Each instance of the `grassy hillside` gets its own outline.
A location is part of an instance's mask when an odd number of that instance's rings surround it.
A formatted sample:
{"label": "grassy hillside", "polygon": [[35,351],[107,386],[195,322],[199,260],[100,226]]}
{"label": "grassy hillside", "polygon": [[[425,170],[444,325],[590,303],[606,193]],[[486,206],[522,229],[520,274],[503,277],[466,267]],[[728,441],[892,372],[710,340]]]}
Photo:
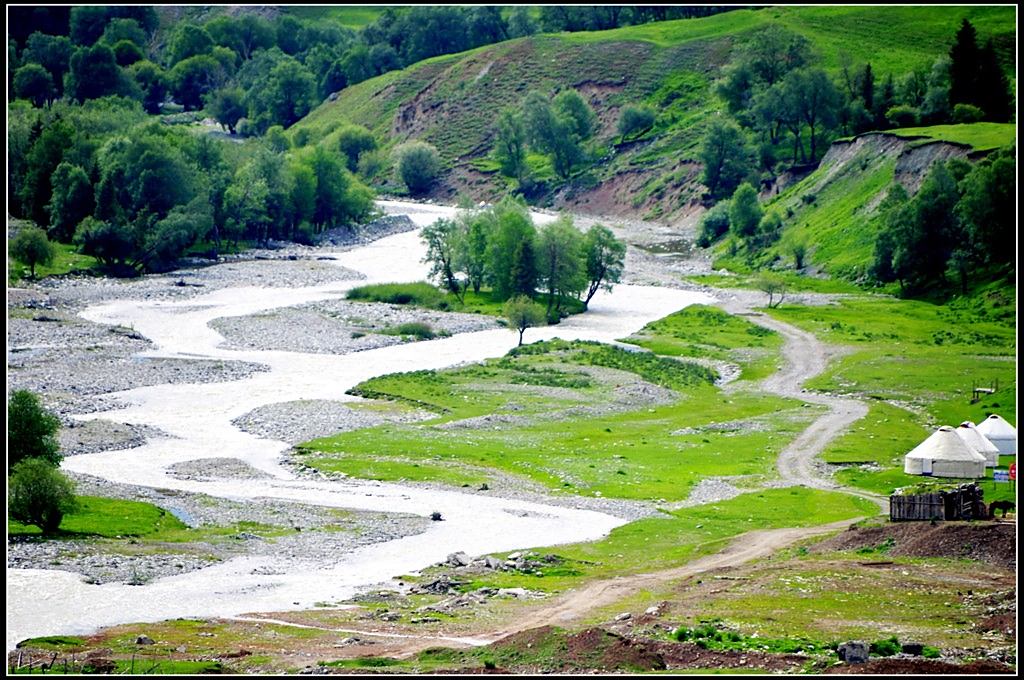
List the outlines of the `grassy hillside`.
{"label": "grassy hillside", "polygon": [[[976,27],[981,41],[991,37],[1008,65],[1012,62],[1015,37],[1013,8],[973,7],[789,7],[734,11],[705,18],[654,23],[606,31],[534,36],[429,60],[344,89],[335,100],[323,104],[295,127],[309,131],[313,143],[347,121],[371,128],[387,148],[413,137],[437,145],[448,173],[440,195],[451,196],[460,191],[476,198],[493,198],[507,186],[487,157],[493,144],[493,126],[501,108],[517,105],[530,89],[549,92],[568,87],[579,88],[599,115],[598,154],[604,159],[569,190],[568,202],[583,205],[604,200],[593,190],[600,185],[616,189],[615,202],[652,217],[667,217],[698,194],[696,153],[710,115],[719,107],[710,89],[737,46],[756,30],[774,21],[808,37],[826,69],[837,70],[839,52],[848,52],[856,64],[870,60],[878,79],[891,72],[897,77],[946,53],[961,19],[968,18]],[[614,128],[622,105],[639,102],[652,105],[659,113],[655,126],[637,140],[620,145]]]}
{"label": "grassy hillside", "polygon": [[974,123],[911,128],[868,134],[854,139],[838,140],[813,173],[762,202],[766,211],[775,210],[783,220],[783,238],[752,260],[743,255],[731,255],[728,239],[716,248],[720,257],[714,265],[742,272],[762,266],[793,268],[792,246],[800,242],[807,246],[806,262],[813,268],[837,277],[853,280],[863,279],[873,259],[875,243],[880,229],[876,208],[897,180],[912,194],[916,191],[932,162],[951,157],[972,158],[1015,143],[1016,124]]}

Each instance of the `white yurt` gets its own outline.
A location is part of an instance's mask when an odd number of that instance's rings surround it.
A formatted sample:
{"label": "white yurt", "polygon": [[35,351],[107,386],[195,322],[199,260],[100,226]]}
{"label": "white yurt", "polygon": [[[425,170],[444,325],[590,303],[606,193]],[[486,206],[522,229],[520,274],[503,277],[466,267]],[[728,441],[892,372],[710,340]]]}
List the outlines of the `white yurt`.
{"label": "white yurt", "polygon": [[973,422],[965,421],[956,428],[956,432],[966,444],[986,458],[986,467],[997,467],[1000,453],[998,448],[982,434],[978,430]]}
{"label": "white yurt", "polygon": [[981,478],[985,476],[986,459],[984,455],[978,453],[965,443],[951,426],[942,426],[905,456],[904,472],[908,474],[927,475],[938,477],[967,478]]}
{"label": "white yurt", "polygon": [[997,414],[992,414],[978,425],[977,429],[997,447],[1002,455],[1016,455],[1017,434],[1015,428]]}

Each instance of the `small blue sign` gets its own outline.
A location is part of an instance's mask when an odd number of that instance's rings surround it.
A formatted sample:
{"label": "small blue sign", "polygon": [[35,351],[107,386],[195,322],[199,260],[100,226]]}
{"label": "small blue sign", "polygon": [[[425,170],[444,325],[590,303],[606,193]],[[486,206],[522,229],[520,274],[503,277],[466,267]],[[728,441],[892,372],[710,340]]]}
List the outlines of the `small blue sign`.
{"label": "small blue sign", "polygon": [[1008,470],[993,470],[993,482],[1009,482],[1009,474]]}

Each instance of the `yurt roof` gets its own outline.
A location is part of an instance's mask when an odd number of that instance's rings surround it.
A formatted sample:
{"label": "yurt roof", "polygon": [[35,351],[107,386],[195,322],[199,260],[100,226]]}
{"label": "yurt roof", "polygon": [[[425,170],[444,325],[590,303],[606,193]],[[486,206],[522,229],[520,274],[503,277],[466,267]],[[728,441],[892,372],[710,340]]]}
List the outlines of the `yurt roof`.
{"label": "yurt roof", "polygon": [[1017,433],[1015,428],[997,414],[992,414],[976,427],[979,431],[991,440],[1000,439],[1016,439]]}
{"label": "yurt roof", "polygon": [[965,442],[975,450],[983,454],[987,452],[994,453],[1000,451],[997,447],[969,421],[966,421],[956,428],[956,431]]}
{"label": "yurt roof", "polygon": [[985,457],[973,449],[949,426],[942,426],[909,453],[907,457],[937,460],[986,461]]}

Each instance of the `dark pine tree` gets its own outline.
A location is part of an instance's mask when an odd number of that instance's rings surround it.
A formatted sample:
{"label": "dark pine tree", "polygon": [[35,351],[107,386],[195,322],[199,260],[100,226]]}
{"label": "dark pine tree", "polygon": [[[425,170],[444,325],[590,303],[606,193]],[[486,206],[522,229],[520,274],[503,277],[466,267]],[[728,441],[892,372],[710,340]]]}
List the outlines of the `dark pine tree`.
{"label": "dark pine tree", "polygon": [[977,77],[977,105],[985,112],[985,120],[1000,122],[1009,122],[1013,109],[1013,103],[1007,78],[1005,73],[1000,64],[993,45],[992,40],[988,40],[980,53]]}
{"label": "dark pine tree", "polygon": [[511,273],[513,292],[513,296],[522,294],[532,298],[535,293],[537,277],[533,244],[531,239],[524,239],[518,245],[514,253]]}
{"label": "dark pine tree", "polygon": [[955,42],[950,51],[950,81],[949,100],[951,108],[960,103],[978,106],[978,73],[980,62],[980,52],[978,48],[976,32],[973,26],[968,20],[964,19],[960,28],[957,33]]}

